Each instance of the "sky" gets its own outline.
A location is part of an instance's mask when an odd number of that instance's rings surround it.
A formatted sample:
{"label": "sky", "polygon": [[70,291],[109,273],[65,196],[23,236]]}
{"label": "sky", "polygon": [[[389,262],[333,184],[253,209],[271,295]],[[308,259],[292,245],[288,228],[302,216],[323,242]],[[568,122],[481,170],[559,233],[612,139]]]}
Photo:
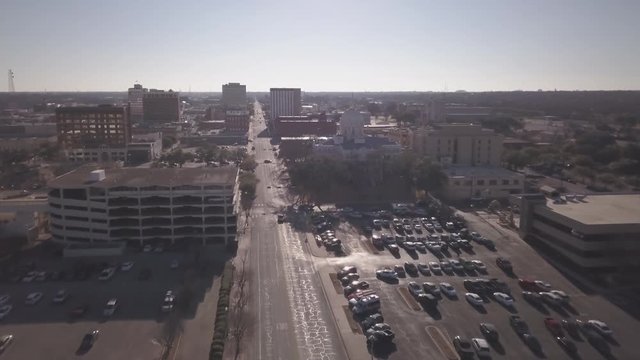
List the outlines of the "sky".
{"label": "sky", "polygon": [[[221,91],[222,83],[241,82],[250,91],[266,91],[271,87],[299,87],[306,91],[400,91],[597,90],[640,90],[640,1],[634,0],[366,0],[233,0],[229,1],[207,0],[0,0],[0,68],[6,76],[8,69],[14,70],[16,91],[125,91],[136,81],[148,88],[200,91]],[[7,91],[7,77],[0,84],[0,91]]]}

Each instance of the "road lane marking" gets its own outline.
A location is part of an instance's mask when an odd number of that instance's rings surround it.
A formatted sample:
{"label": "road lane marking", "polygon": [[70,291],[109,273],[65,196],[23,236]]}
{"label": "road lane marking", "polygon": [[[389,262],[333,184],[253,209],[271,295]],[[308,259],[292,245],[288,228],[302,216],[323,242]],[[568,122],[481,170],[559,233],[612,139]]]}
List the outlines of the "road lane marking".
{"label": "road lane marking", "polygon": [[403,299],[405,303],[411,310],[418,311],[423,310],[420,306],[410,293],[406,287],[397,287],[396,289]]}

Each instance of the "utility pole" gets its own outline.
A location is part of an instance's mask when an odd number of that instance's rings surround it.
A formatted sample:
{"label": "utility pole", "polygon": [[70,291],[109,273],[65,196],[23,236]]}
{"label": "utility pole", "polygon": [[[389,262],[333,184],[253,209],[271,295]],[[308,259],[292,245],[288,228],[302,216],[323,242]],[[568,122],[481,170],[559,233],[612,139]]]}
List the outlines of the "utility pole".
{"label": "utility pole", "polygon": [[12,92],[11,93],[15,92],[14,75],[13,71],[10,68],[8,71],[8,92]]}

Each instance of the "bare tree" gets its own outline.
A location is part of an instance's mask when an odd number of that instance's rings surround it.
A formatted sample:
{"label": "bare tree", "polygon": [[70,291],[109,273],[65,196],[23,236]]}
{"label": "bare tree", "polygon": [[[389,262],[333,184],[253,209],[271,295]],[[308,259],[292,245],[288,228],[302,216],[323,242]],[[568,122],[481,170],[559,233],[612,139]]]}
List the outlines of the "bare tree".
{"label": "bare tree", "polygon": [[181,315],[177,312],[172,312],[165,320],[160,332],[159,336],[157,339],[164,348],[162,356],[163,359],[167,359],[171,351],[174,342],[176,337],[182,333],[183,329],[183,320]]}
{"label": "bare tree", "polygon": [[248,258],[248,254],[246,251],[241,261],[241,265],[240,269],[237,273],[236,280],[235,301],[230,312],[230,335],[233,339],[235,348],[234,354],[234,359],[238,359],[243,338],[252,323],[249,314],[246,310],[249,300],[246,286],[249,276],[248,271],[245,266]]}

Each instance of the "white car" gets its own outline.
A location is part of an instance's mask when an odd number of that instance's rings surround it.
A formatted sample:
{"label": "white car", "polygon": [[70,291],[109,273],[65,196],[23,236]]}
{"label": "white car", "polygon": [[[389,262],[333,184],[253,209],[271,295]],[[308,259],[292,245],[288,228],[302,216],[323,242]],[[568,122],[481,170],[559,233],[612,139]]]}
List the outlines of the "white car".
{"label": "white car", "polygon": [[39,302],[42,298],[43,297],[43,293],[41,292],[34,292],[29,294],[28,294],[25,300],[25,304],[30,305],[34,305]]}
{"label": "white car", "polygon": [[123,271],[127,271],[131,270],[134,265],[134,262],[130,261],[129,261],[121,264],[120,270]]}
{"label": "white car", "polygon": [[8,304],[0,307],[0,319],[2,319],[8,315],[12,309],[12,305],[8,305]]}
{"label": "white car", "polygon": [[470,235],[471,239],[475,240],[476,241],[480,241],[478,240],[482,237],[479,233],[475,232],[471,232]]}
{"label": "white car", "polygon": [[112,316],[116,310],[118,306],[118,302],[116,298],[111,298],[107,303],[103,312],[104,316]]}
{"label": "white car", "polygon": [[22,282],[29,283],[33,281],[36,277],[38,274],[37,272],[33,271],[30,272],[26,274],[28,275],[26,275],[22,278]]}
{"label": "white car", "polygon": [[105,268],[100,274],[98,278],[98,279],[102,281],[106,281],[112,278],[115,272],[115,269],[113,268]]}
{"label": "white car", "polygon": [[544,289],[544,291],[548,292],[552,290],[552,288],[551,284],[540,280],[537,280],[533,282],[542,289]]}
{"label": "white car", "polygon": [[151,245],[145,245],[143,248],[143,252],[148,253],[149,251],[150,253],[152,249]]}
{"label": "white car", "polygon": [[466,292],[465,297],[470,304],[478,306],[483,305],[484,303],[482,299],[478,294],[474,293],[467,293]]}
{"label": "white car", "polygon": [[441,268],[439,263],[433,261],[428,263],[430,268],[432,272],[437,273],[441,273]]}
{"label": "white car", "polygon": [[471,260],[471,263],[475,266],[476,270],[480,271],[481,272],[485,272],[487,271],[487,267],[486,266],[482,261],[478,260]]}
{"label": "white car", "polygon": [[170,289],[169,291],[167,291],[164,297],[164,300],[161,309],[164,312],[169,312],[173,310],[174,305],[175,301],[175,297]]}
{"label": "white car", "polygon": [[606,336],[610,336],[613,335],[613,331],[609,328],[607,324],[601,321],[597,320],[590,320],[586,323],[602,335]]}
{"label": "white car", "polygon": [[55,295],[52,300],[52,302],[58,304],[63,303],[67,300],[68,296],[68,292],[65,290],[59,290]]}
{"label": "white car", "polygon": [[476,351],[477,355],[481,358],[490,356],[490,348],[488,343],[485,339],[481,338],[472,338],[471,341],[472,345]]}
{"label": "white car", "polygon": [[552,290],[548,292],[556,295],[561,298],[563,303],[568,303],[570,299],[570,298],[564,291],[558,290]]}
{"label": "white car", "polygon": [[448,273],[452,271],[452,267],[451,263],[447,260],[443,260],[441,261],[440,262],[440,266],[443,271]]}
{"label": "white car", "polygon": [[452,297],[456,297],[457,295],[455,288],[449,283],[445,282],[441,282],[439,285],[442,292],[446,294],[447,296]]}
{"label": "white car", "polygon": [[563,301],[561,297],[553,293],[549,292],[539,292],[540,295],[545,302],[551,305],[557,306],[562,305]]}
{"label": "white car", "polygon": [[6,294],[2,295],[0,295],[0,305],[7,303],[10,299],[10,295]]}
{"label": "white car", "polygon": [[502,304],[503,306],[508,307],[513,306],[514,301],[512,297],[507,294],[500,292],[494,292],[493,295],[494,299],[498,302]]}

